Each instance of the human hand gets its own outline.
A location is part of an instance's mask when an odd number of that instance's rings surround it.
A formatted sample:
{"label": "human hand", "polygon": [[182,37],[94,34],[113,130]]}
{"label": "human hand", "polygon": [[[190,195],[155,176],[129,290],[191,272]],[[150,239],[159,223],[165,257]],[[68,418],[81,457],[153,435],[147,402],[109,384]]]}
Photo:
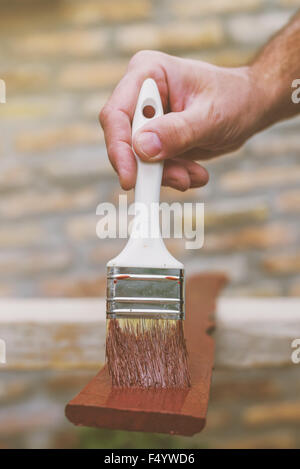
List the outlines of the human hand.
{"label": "human hand", "polygon": [[208,173],[202,166],[194,161],[207,159],[236,150],[251,136],[263,127],[264,96],[251,72],[251,67],[223,68],[199,61],[179,58],[155,51],[143,51],[136,54],[130,61],[127,72],[115,89],[111,97],[100,113],[100,121],[103,128],[109,158],[119,177],[122,188],[126,190],[134,188],[136,176],[136,160],[132,150],[131,131],[131,124],[140,87],[146,78],[154,78],[159,89],[164,109],[167,114],[147,123],[136,133],[133,144],[136,154],[144,161],[165,161],[162,184],[181,190],[203,186],[208,182]]}

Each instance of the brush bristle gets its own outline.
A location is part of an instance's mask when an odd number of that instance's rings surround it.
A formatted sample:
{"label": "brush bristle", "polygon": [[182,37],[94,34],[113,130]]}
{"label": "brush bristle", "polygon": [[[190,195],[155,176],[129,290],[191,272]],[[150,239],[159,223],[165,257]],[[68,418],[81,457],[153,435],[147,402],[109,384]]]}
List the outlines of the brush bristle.
{"label": "brush bristle", "polygon": [[142,319],[111,319],[107,321],[106,352],[106,359],[113,386],[125,388],[133,387],[140,388],[186,388],[190,386],[190,377],[188,367],[187,350],[184,335],[182,320],[158,319]]}

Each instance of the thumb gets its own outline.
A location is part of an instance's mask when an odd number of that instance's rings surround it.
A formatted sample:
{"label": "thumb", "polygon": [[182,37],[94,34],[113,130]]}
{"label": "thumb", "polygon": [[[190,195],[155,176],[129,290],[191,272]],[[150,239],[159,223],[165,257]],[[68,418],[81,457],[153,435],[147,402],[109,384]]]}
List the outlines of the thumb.
{"label": "thumb", "polygon": [[185,152],[196,146],[198,138],[199,128],[199,112],[196,118],[196,110],[191,108],[180,112],[172,112],[155,119],[146,124],[135,134],[133,142],[134,149],[136,153],[142,160],[149,161],[156,161],[170,158]]}

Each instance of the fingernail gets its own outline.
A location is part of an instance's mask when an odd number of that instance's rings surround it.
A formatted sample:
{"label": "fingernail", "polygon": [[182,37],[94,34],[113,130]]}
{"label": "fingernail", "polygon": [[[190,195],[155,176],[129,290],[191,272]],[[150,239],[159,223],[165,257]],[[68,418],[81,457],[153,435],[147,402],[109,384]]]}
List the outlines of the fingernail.
{"label": "fingernail", "polygon": [[158,155],[162,149],[162,145],[160,140],[156,133],[150,132],[142,132],[137,138],[135,143],[137,148],[141,153],[148,158],[152,158]]}

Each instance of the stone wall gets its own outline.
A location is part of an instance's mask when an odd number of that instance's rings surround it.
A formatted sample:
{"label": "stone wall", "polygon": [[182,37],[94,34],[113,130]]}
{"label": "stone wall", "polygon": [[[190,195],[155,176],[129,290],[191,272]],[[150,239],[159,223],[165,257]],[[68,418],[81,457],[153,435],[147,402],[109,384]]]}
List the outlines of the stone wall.
{"label": "stone wall", "polygon": [[[0,78],[6,80],[7,102],[0,107],[0,296],[104,296],[105,264],[123,245],[117,241],[101,241],[95,236],[96,206],[103,201],[116,201],[120,191],[117,179],[107,160],[102,132],[97,121],[98,112],[123,73],[131,55],[141,48],[159,49],[173,54],[201,59],[228,66],[246,63],[269,36],[279,29],[300,6],[300,0],[0,0],[1,30]],[[225,294],[239,296],[300,296],[299,209],[300,205],[299,118],[276,126],[252,139],[240,152],[206,164],[211,176],[209,186],[182,194],[169,189],[163,189],[163,200],[204,201],[206,213],[205,247],[198,251],[185,251],[182,242],[169,242],[170,250],[192,270],[226,270],[232,280]],[[219,371],[215,373],[207,430],[192,439],[187,439],[74,429],[64,419],[63,406],[96,371],[7,371],[1,366],[0,399],[0,447],[137,447],[299,447],[299,369],[295,368],[242,371]]]}
{"label": "stone wall", "polygon": [[[74,296],[103,294],[103,278],[105,262],[121,249],[122,242],[97,239],[95,232],[96,219],[95,210],[98,202],[116,200],[120,191],[117,179],[107,160],[102,133],[97,120],[98,112],[124,71],[131,55],[141,48],[158,49],[175,54],[207,60],[217,64],[232,65],[245,63],[274,31],[281,27],[300,5],[298,0],[213,0],[209,2],[194,0],[100,0],[43,0],[9,1],[1,0],[1,48],[0,77],[7,82],[7,103],[0,105],[1,140],[0,145],[0,296]],[[299,210],[300,202],[299,118],[277,126],[252,139],[240,152],[206,164],[211,176],[209,185],[204,189],[181,193],[168,189],[163,190],[163,200],[196,200],[205,202],[206,216],[205,246],[201,251],[186,251],[180,241],[169,241],[170,249],[192,269],[225,269],[232,278],[227,294],[256,296],[300,295]]]}

